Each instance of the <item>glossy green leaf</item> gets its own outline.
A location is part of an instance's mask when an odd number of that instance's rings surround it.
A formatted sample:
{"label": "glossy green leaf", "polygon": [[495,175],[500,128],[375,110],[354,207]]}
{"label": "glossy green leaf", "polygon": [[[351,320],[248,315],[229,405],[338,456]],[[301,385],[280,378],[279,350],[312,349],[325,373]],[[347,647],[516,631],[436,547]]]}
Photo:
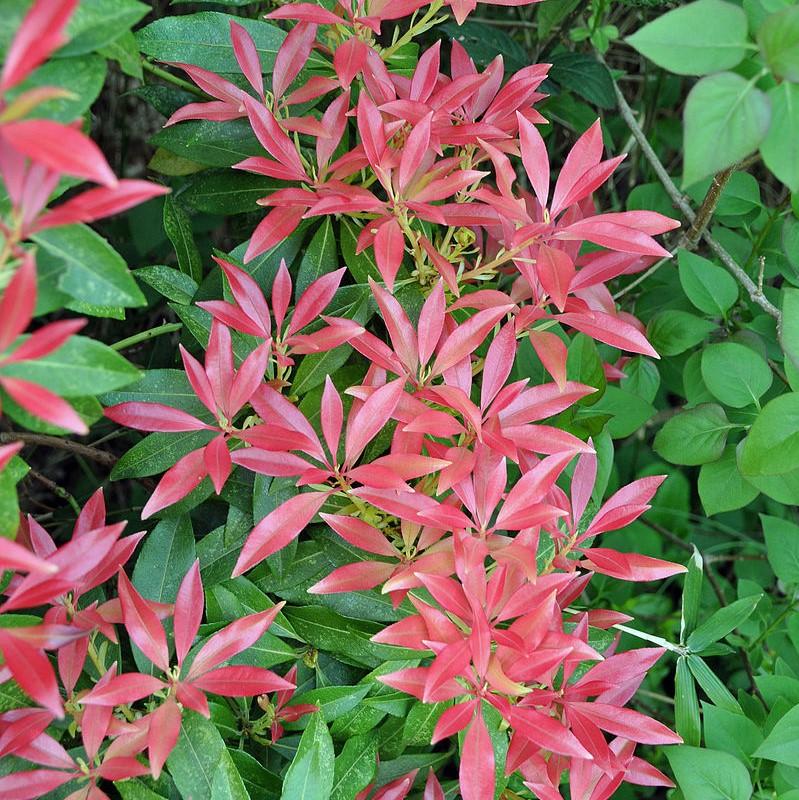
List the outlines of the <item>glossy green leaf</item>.
{"label": "glossy green leaf", "polygon": [[5,365],[0,370],[5,375],[22,378],[44,386],[62,397],[84,397],[88,389],[100,395],[130,384],[141,376],[141,372],[116,352],[100,342],[81,336],[74,336],[51,354],[34,361]]}
{"label": "glossy green leaf", "polygon": [[140,49],[144,54],[160,61],[190,63],[216,73],[231,73],[240,72],[230,39],[230,21],[234,20],[248,31],[254,40],[263,71],[271,72],[277,52],[285,37],[283,31],[275,25],[261,20],[236,17],[216,12],[201,12],[196,14],[164,17],[151,23],[136,33]]}
{"label": "glossy green leaf", "polygon": [[93,304],[101,306],[137,307],[145,304],[145,299],[121,256],[106,240],[86,225],[76,224],[39,231],[31,237],[38,245],[62,262],[63,268],[58,281],[58,289],[78,300],[90,299]]}
{"label": "glossy green leaf", "polygon": [[105,405],[109,406],[125,402],[142,402],[159,403],[186,411],[204,418],[209,414],[192,388],[184,371],[175,369],[156,369],[144,371],[139,380],[130,384],[123,389],[103,394],[100,398]]}
{"label": "glossy green leaf", "polygon": [[82,0],[71,18],[66,30],[67,44],[56,52],[56,57],[62,57],[80,55],[94,51],[113,41],[125,33],[151,10],[147,4],[133,0]]}
{"label": "glossy green leaf", "polygon": [[334,751],[333,742],[322,714],[318,712],[309,716],[307,726],[300,740],[296,754],[286,773],[281,796],[282,800],[328,800],[331,795],[334,779]]}
{"label": "glossy green leaf", "polygon": [[186,305],[190,303],[198,287],[196,281],[189,275],[179,270],[163,265],[153,265],[134,270],[134,276],[154,289],[165,298],[174,302]]}
{"label": "glossy green leaf", "polygon": [[333,271],[339,267],[336,255],[336,244],[333,226],[330,217],[325,217],[321,225],[316,231],[307,246],[302,258],[297,276],[295,290],[295,302],[300,298],[310,284],[323,275]]}
{"label": "glossy green leaf", "polygon": [[134,477],[141,477],[158,474],[167,470],[180,458],[191,451],[206,445],[215,434],[211,431],[191,431],[183,433],[151,433],[124,454],[116,464],[110,477],[115,480]]}
{"label": "glossy green leaf", "polygon": [[183,208],[176,202],[172,194],[165,198],[163,213],[163,221],[164,229],[176,252],[179,269],[197,283],[201,282],[203,274],[202,258],[195,241],[190,218]]}
{"label": "glossy green leaf", "polygon": [[265,197],[282,186],[280,182],[264,177],[243,172],[228,170],[221,171],[207,170],[199,173],[190,183],[181,195],[181,199],[194,209],[215,214],[230,215],[259,210],[257,200]]}
{"label": "glossy green leaf", "polygon": [[334,768],[334,780],[330,796],[331,800],[347,800],[354,797],[372,781],[377,767],[377,737],[373,732],[350,737],[345,743],[340,755],[336,757]]}
{"label": "glossy green leaf", "polygon": [[616,101],[612,78],[607,67],[590,54],[564,51],[549,56],[552,66],[548,77],[564,88],[574,92],[592,104],[604,109],[615,108]]}
{"label": "glossy green leaf", "polygon": [[701,79],[693,88],[687,98],[684,115],[684,143],[683,186],[688,186],[707,176],[726,168],[753,152],[765,138],[771,118],[770,104],[767,96],[750,81],[737,74],[724,72]]}

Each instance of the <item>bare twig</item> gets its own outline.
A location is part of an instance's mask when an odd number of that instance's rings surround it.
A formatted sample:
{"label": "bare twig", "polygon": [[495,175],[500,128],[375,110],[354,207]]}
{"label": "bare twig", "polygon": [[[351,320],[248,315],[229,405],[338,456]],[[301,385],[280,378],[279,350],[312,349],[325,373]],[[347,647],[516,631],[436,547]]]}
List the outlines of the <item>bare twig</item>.
{"label": "bare twig", "polygon": [[696,231],[695,235],[700,236],[724,265],[746,290],[752,301],[777,321],[778,330],[781,330],[782,316],[781,311],[767,299],[762,291],[722,245],[708,232],[706,226],[716,205],[708,208],[710,212],[704,220],[694,211],[689,202],[672,180],[659,158],[651,146],[637,121],[633,112],[614,80],[614,89],[621,115],[674,204],[680,210],[691,225],[689,232]]}
{"label": "bare twig", "polygon": [[70,452],[92,460],[109,468],[113,467],[117,460],[113,454],[100,450],[94,447],[58,437],[41,434],[14,431],[0,433],[0,443],[20,441],[26,444],[46,446]]}
{"label": "bare twig", "polygon": [[81,510],[80,506],[72,495],[65,489],[44,475],[31,468],[28,472],[28,476],[36,480],[58,497],[68,503],[75,514],[79,514]]}

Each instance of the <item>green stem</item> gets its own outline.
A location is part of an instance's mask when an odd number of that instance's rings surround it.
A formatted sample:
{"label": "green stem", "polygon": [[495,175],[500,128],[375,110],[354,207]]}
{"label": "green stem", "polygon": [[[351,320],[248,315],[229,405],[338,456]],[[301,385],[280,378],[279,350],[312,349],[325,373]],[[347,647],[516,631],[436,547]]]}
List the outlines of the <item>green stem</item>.
{"label": "green stem", "polygon": [[111,349],[118,351],[123,350],[140,343],[151,339],[161,335],[177,331],[182,328],[182,323],[166,323],[156,327],[133,335],[111,345]]}
{"label": "green stem", "polygon": [[141,65],[143,70],[196,96],[203,99],[207,99],[205,93],[192,84],[174,75],[168,71],[151,63],[147,59],[142,59]]}

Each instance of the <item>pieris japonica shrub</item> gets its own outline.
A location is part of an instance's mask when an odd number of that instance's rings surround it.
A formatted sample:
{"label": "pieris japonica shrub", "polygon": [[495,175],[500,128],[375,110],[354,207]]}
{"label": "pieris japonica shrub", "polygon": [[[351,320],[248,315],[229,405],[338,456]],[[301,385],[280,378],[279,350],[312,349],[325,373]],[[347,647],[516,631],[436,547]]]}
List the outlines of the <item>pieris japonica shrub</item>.
{"label": "pieris japonica shrub", "polygon": [[[84,435],[93,423],[147,433],[116,465],[116,477],[141,478],[148,488],[136,534],[108,519],[102,488],[75,515],[72,534],[55,540],[35,514],[23,516],[0,546],[3,583],[0,680],[10,699],[0,717],[3,798],[282,798],[522,797],[604,800],[623,783],[670,787],[670,778],[636,754],[638,746],[679,743],[669,727],[629,705],[663,648],[617,649],[630,617],[596,598],[591,578],[655,582],[686,570],[682,565],[614,548],[613,534],[645,513],[664,476],[643,477],[605,496],[611,456],[570,421],[598,390],[569,361],[569,344],[578,335],[622,354],[601,366],[602,381],[618,381],[630,355],[657,356],[637,319],[617,309],[606,282],[646,269],[668,253],[656,239],[679,223],[651,211],[602,212],[593,199],[624,157],[607,158],[599,121],[577,138],[563,163],[552,165],[541,130],[551,124],[536,109],[550,65],[535,63],[509,75],[500,56],[481,71],[456,39],[418,49],[417,39],[450,14],[463,23],[477,2],[284,3],[268,14],[274,52],[251,24],[230,20],[222,43],[234,61],[219,72],[166,57],[160,68],[197,96],[170,114],[165,131],[195,125],[246,127],[251,150],[229,166],[269,181],[247,245],[213,257],[212,273],[199,289],[191,269],[148,268],[143,281],[165,288],[187,332],[170,370],[136,371],[116,350],[77,334],[87,321],[69,314],[33,323],[49,275],[38,258],[59,240],[41,235],[116,214],[168,190],[152,182],[117,178],[79,123],[38,118],[37,107],[64,94],[56,87],[13,92],[63,42],[77,0],[35,0],[7,50],[0,85],[0,168],[5,189],[0,314],[0,387],[13,419]],[[65,397],[102,396],[106,423],[47,387],[55,360],[99,365],[100,378]],[[90,306],[96,282],[138,292],[127,271],[104,272],[84,252],[77,266]],[[192,528],[222,504],[228,521],[196,540]],[[20,468],[22,440],[0,450],[5,469]],[[520,361],[540,361],[541,381],[518,377]],[[292,263],[311,227],[299,271]],[[492,5],[530,6],[529,0],[497,0]],[[74,191],[81,179],[99,186]]]}

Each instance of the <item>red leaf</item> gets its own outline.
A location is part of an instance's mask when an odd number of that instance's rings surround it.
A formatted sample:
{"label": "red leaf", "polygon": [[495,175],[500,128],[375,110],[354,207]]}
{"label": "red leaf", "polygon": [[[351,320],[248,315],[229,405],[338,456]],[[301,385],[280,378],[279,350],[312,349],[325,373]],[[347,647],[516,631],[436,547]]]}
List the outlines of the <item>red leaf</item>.
{"label": "red leaf", "polygon": [[123,426],[140,430],[163,432],[179,432],[214,428],[198,419],[187,412],[158,403],[142,402],[126,402],[105,409],[105,416]]}
{"label": "red leaf", "polygon": [[20,265],[9,282],[0,300],[0,351],[5,350],[27,327],[31,319],[37,301],[37,285],[36,266],[32,255],[28,253],[23,257]]}
{"label": "red leaf", "polygon": [[385,426],[394,413],[403,394],[405,380],[400,378],[382,386],[372,393],[355,415],[351,414],[347,426],[345,446],[345,456],[347,464],[353,464],[360,456],[365,448]]}
{"label": "red leaf", "polygon": [[194,641],[202,619],[204,606],[204,593],[200,575],[199,560],[195,561],[183,579],[176,596],[174,616],[174,637],[176,656],[178,666],[182,664]]}
{"label": "red leaf", "polygon": [[147,658],[165,673],[169,668],[169,654],[165,632],[157,615],[146,601],[135,588],[122,570],[119,571],[118,589],[122,610],[124,624],[131,638]]}
{"label": "red leaf", "polygon": [[310,587],[307,591],[311,594],[323,594],[369,590],[381,584],[390,577],[394,570],[394,565],[382,562],[363,561],[350,564],[334,569],[330,574]]}
{"label": "red leaf", "polygon": [[270,609],[238,619],[210,637],[208,641],[203,645],[193,660],[187,679],[192,682],[200,675],[210,670],[248,648],[257,641],[272,623],[284,604],[282,601]]}
{"label": "red leaf", "polygon": [[394,281],[403,259],[405,248],[405,241],[403,232],[397,220],[393,217],[379,225],[375,235],[374,242],[375,261],[388,290],[393,291]]}
{"label": "red leaf", "polygon": [[682,739],[663,724],[639,712],[630,709],[597,702],[577,702],[570,704],[604,730],[633,741],[645,744],[659,745],[682,744]]}
{"label": "red leaf", "polygon": [[317,27],[316,23],[300,21],[291,30],[278,50],[274,65],[272,82],[274,95],[277,100],[283,97],[286,90],[302,69],[309,58],[316,36]]}
{"label": "red leaf", "polygon": [[431,744],[435,744],[443,739],[448,738],[454,735],[465,728],[474,719],[479,700],[472,699],[464,703],[458,703],[448,708],[442,713],[437,722],[432,737]]}
{"label": "red leaf", "polygon": [[237,577],[284,547],[301,533],[324,503],[328,496],[327,492],[308,492],[292,497],[270,513],[256,525],[245,542],[233,572],[233,577]]}
{"label": "red leaf", "polygon": [[67,41],[64,29],[78,4],[78,0],[36,0],[26,14],[7,51],[0,81],[0,92],[4,92],[21,82],[31,71],[48,58],[51,53]]}
{"label": "red leaf", "polygon": [[520,736],[549,751],[570,757],[583,758],[591,758],[590,753],[583,747],[572,733],[559,721],[554,719],[548,715],[532,709],[516,707],[511,710],[510,721],[516,735]]}
{"label": "red leaf", "polygon": [[439,351],[432,368],[432,375],[440,375],[469,355],[481,344],[493,326],[514,307],[510,304],[479,311],[462,324],[457,327],[444,342]]}
{"label": "red leaf", "polygon": [[182,717],[181,711],[171,697],[151,714],[147,742],[151,774],[157,781],[167,758],[176,745],[180,732]]}
{"label": "red leaf", "polygon": [[613,315],[597,311],[586,311],[584,312],[569,312],[558,315],[557,319],[562,323],[572,327],[602,342],[621,349],[650,356],[655,358],[659,358],[657,353],[648,342],[643,334],[632,325]]}
{"label": "red leaf", "polygon": [[493,797],[495,788],[495,761],[492,743],[481,714],[477,714],[466,734],[462,747],[459,774],[460,789],[463,800],[483,800]]}
{"label": "red leaf", "polygon": [[563,311],[570,285],[575,273],[575,264],[566,252],[543,245],[539,246],[535,272],[543,287],[560,312]]}
{"label": "red leaf", "polygon": [[267,669],[252,666],[240,665],[220,667],[192,680],[193,685],[205,691],[224,696],[237,697],[247,697],[294,688],[294,685]]}
{"label": "red leaf", "polygon": [[[58,571],[57,565],[48,562],[38,557],[21,545],[0,536],[0,570],[26,571],[31,573],[52,574]],[[0,451],[6,451],[0,455],[7,455],[9,459],[22,448],[22,442],[4,446]],[[0,470],[4,466],[0,457]]]}
{"label": "red leaf", "polygon": [[52,712],[55,717],[62,718],[64,714],[55,674],[47,656],[40,650],[22,641],[10,632],[0,629],[0,651],[3,655],[5,665],[24,692],[38,703]]}
{"label": "red leaf", "polygon": [[263,98],[264,94],[263,78],[259,55],[252,37],[245,28],[231,19],[230,24],[230,35],[236,59],[243,73],[259,97]]}
{"label": "red leaf", "polygon": [[584,551],[588,566],[595,571],[618,579],[638,582],[663,579],[687,571],[686,566],[634,553],[622,553],[611,549],[601,548],[592,548]]}
{"label": "red leaf", "polygon": [[3,136],[6,142],[16,150],[34,161],[42,164],[57,172],[89,180],[111,187],[117,186],[117,180],[101,151],[93,141],[75,128],[46,119],[31,119],[4,124],[3,129]]}
{"label": "red leaf", "polygon": [[36,798],[42,798],[74,778],[73,774],[68,772],[40,769],[35,769],[6,775],[0,778],[0,795],[6,800],[32,800]]}
{"label": "red leaf", "polygon": [[221,492],[232,470],[232,462],[230,453],[224,436],[217,436],[203,450],[205,468],[217,494]]}
{"label": "red leaf", "polygon": [[68,402],[39,385],[19,378],[0,377],[0,385],[17,404],[36,417],[63,429],[83,435],[88,433],[89,429]]}
{"label": "red leaf", "polygon": [[208,474],[203,448],[191,452],[177,461],[164,475],[143,509],[141,515],[141,519],[147,519],[158,511],[177,502],[194,490]]}

